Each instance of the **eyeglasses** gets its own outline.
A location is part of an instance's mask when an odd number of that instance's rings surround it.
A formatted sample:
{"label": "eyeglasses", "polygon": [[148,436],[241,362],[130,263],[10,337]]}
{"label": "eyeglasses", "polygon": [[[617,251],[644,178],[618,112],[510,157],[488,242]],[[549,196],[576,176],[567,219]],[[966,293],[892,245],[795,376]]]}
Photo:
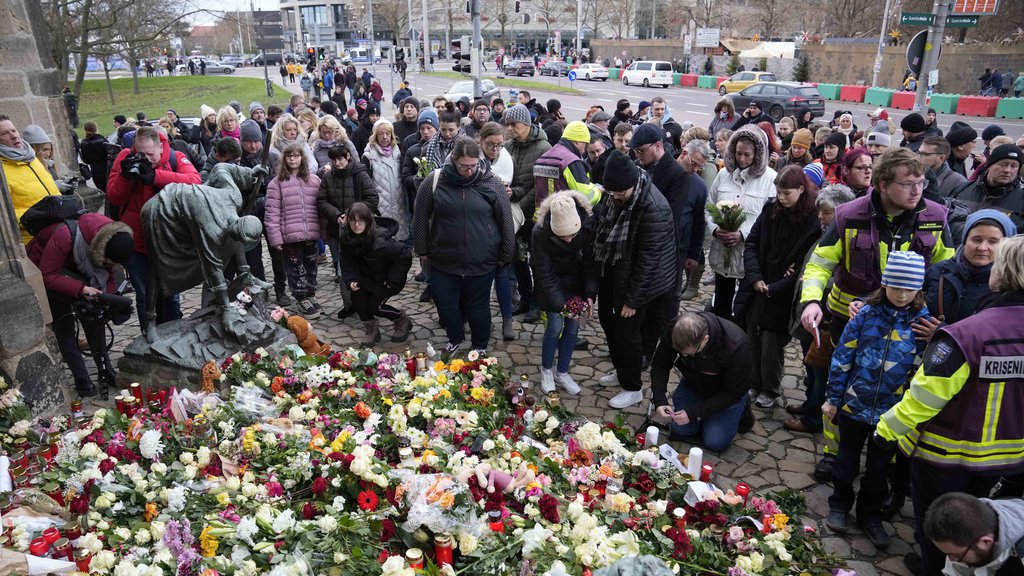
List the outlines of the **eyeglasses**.
{"label": "eyeglasses", "polygon": [[456,166],[459,172],[466,173],[471,173],[475,172],[478,168],[478,163],[471,164],[461,164],[455,163]]}
{"label": "eyeglasses", "polygon": [[936,152],[925,152],[919,151],[918,154],[925,157],[932,156],[941,155],[940,153]]}
{"label": "eyeglasses", "polygon": [[865,173],[872,172],[873,170],[873,166],[869,164],[870,165],[850,166],[851,170],[858,170]]}
{"label": "eyeglasses", "polygon": [[920,180],[922,181],[909,182],[911,181],[903,182],[894,182],[891,184],[899,187],[903,189],[917,188],[923,190],[927,184],[927,180]]}
{"label": "eyeglasses", "polygon": [[503,143],[492,143],[484,142],[483,145],[484,148],[490,150],[497,150],[503,147]]}
{"label": "eyeglasses", "polygon": [[959,563],[963,563],[963,561],[966,556],[973,548],[977,542],[977,538],[976,540],[966,547],[964,551],[957,557],[953,560],[951,553],[946,555],[955,562]]}
{"label": "eyeglasses", "polygon": [[654,143],[642,146],[635,148],[634,149],[637,154],[644,154],[651,149],[654,145]]}

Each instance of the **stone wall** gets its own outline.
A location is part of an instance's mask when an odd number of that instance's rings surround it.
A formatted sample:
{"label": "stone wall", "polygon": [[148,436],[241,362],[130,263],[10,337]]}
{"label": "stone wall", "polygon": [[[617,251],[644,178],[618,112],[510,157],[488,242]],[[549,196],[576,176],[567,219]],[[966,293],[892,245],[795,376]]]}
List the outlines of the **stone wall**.
{"label": "stone wall", "polygon": [[67,82],[55,67],[48,48],[48,35],[39,3],[34,1],[8,0],[0,4],[0,113],[9,116],[20,129],[29,123],[41,126],[54,143],[56,161],[62,166],[72,166],[77,170],[77,159],[74,153],[68,118],[60,94],[63,87]]}
{"label": "stone wall", "polygon": [[[979,86],[977,79],[986,68],[1004,70],[1008,68],[1016,72],[1024,68],[1024,45],[986,44],[982,45],[943,45],[939,63],[939,85],[935,91],[945,93],[976,94]],[[870,84],[877,47],[873,44],[854,44],[850,45],[806,45],[801,52],[809,58],[810,75],[813,81],[846,84]],[[906,69],[906,46],[888,46],[883,49],[883,63],[878,82],[880,86],[897,88]]]}

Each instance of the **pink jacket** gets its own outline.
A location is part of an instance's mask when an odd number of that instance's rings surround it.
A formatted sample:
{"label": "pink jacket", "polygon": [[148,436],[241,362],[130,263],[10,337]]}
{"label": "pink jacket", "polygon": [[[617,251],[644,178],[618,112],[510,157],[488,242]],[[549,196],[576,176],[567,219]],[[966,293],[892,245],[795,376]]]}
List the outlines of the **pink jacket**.
{"label": "pink jacket", "polygon": [[316,199],[321,179],[311,173],[306,181],[294,176],[285,181],[275,178],[269,182],[267,189],[265,224],[270,245],[276,249],[286,243],[293,243],[311,240],[318,240],[322,237],[320,219],[316,205]]}

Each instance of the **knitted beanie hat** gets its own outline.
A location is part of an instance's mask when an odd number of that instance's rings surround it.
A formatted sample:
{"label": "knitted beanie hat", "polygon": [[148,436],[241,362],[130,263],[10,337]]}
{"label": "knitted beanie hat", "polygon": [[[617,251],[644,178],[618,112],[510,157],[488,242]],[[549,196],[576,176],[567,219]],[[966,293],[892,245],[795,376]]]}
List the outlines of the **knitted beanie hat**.
{"label": "knitted beanie hat", "polygon": [[572,195],[568,193],[557,193],[550,198],[549,205],[549,210],[552,233],[558,236],[568,236],[574,234],[580,230],[581,226],[581,221],[578,214],[576,206],[576,202]]}
{"label": "knitted beanie hat", "polygon": [[925,276],[925,263],[923,257],[915,252],[907,251],[897,251],[889,254],[881,282],[882,286],[915,290],[919,290],[923,287]]}

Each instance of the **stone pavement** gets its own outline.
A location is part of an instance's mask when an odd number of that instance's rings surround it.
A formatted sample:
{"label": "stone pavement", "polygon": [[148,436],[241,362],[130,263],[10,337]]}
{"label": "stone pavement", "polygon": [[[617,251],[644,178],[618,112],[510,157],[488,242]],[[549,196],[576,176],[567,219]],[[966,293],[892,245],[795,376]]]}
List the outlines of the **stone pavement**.
{"label": "stone pavement", "polygon": [[[788,488],[805,493],[807,509],[802,522],[818,529],[829,551],[850,558],[850,566],[861,576],[887,575],[910,576],[901,559],[913,546],[913,517],[910,503],[886,526],[893,538],[892,546],[885,552],[878,551],[862,532],[851,523],[851,532],[845,536],[832,535],[824,525],[831,485],[818,485],[811,474],[820,451],[821,437],[792,433],[780,426],[787,415],[782,407],[776,406],[769,412],[755,406],[757,421],[752,431],[736,439],[731,447],[722,454],[706,454],[705,458],[714,464],[718,485],[728,488],[743,479],[759,494]],[[570,373],[585,390],[579,397],[562,394],[562,402],[568,408],[598,421],[611,419],[616,414],[606,403],[618,390],[598,386],[595,380],[613,369],[600,327],[596,320],[580,330],[591,344],[589,351],[576,351]],[[418,297],[424,285],[411,279],[419,267],[415,261],[405,291],[389,302],[407,312],[415,325],[407,343],[390,343],[390,323],[382,323],[382,342],[375,346],[377,350],[401,354],[407,349],[423,351],[429,341],[438,350],[447,342],[432,305],[418,302]],[[522,324],[516,316],[517,340],[510,342],[501,341],[500,316],[496,301],[492,299],[494,317],[490,352],[516,374],[526,373],[535,384],[539,379],[539,360],[543,324]],[[332,280],[332,269],[327,263],[319,269],[320,290],[318,296],[326,312],[312,322],[320,338],[338,349],[357,345],[362,334],[362,324],[355,316],[339,321],[335,315],[340,306],[337,285]],[[802,373],[798,344],[792,343],[786,351],[784,393],[787,402],[803,402],[803,392],[798,386]],[[128,342],[140,333],[134,317],[129,323],[115,329],[115,344],[111,354],[115,362]],[[183,312],[187,315],[199,307],[199,289],[194,289],[182,295]],[[644,423],[646,403],[623,411],[634,428]],[[710,298],[711,286],[702,286],[698,300],[684,303],[686,309],[700,309]],[[680,452],[688,451],[689,446],[673,443]],[[91,400],[92,407],[100,407],[101,403]]]}

